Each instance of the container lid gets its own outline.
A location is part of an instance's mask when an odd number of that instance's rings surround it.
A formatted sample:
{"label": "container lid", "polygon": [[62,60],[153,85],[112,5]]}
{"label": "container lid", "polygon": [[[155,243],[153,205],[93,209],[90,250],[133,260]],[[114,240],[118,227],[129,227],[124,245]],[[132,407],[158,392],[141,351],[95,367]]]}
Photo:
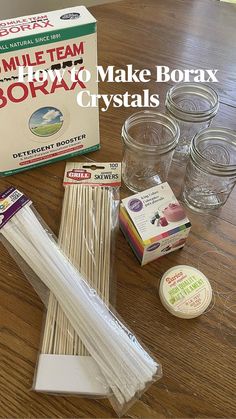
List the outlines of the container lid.
{"label": "container lid", "polygon": [[182,265],[178,265],[166,271],[161,280],[159,290],[160,299],[165,308],[172,314],[178,317],[187,319],[194,318],[202,314],[208,307],[212,299],[212,289],[210,283],[204,274],[192,266]]}

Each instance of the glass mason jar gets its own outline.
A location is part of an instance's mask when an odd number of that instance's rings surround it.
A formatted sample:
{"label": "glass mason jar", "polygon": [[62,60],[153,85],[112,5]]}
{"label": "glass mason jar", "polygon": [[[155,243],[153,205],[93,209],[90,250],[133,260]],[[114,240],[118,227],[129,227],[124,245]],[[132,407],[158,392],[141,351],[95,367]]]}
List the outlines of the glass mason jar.
{"label": "glass mason jar", "polygon": [[225,203],[233,188],[236,181],[236,132],[225,128],[208,128],[204,129],[193,138],[190,148],[190,158],[187,166],[183,189],[183,198],[186,204],[191,208],[197,210],[209,210],[219,208]]}
{"label": "glass mason jar", "polygon": [[179,83],[170,88],[167,93],[165,103],[168,114],[176,119],[179,124],[180,130],[180,139],[173,158],[176,161],[184,162],[188,159],[191,140],[200,130],[209,126],[219,107],[219,101],[218,94],[210,87],[204,84],[192,83]]}
{"label": "glass mason jar", "polygon": [[134,192],[138,192],[149,188],[165,181],[166,181],[174,150],[179,140],[179,128],[177,122],[172,118],[166,115],[153,111],[140,111],[130,116],[125,122],[122,128],[123,151],[122,174],[124,182],[129,189]]}

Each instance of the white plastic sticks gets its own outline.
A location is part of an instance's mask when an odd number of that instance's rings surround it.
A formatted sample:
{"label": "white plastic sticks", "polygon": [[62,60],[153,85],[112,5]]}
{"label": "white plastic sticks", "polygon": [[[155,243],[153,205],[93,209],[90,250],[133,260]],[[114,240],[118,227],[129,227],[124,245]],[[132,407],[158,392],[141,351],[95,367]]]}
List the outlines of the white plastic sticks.
{"label": "white plastic sticks", "polygon": [[[86,186],[79,184],[70,184],[65,187],[65,191],[63,203],[61,224],[58,243],[60,247],[68,257],[75,267],[85,276],[87,281],[99,294],[104,301],[108,304],[109,298],[110,250],[112,227],[112,213],[111,215],[113,197],[112,188],[92,186]],[[72,355],[89,355],[80,338],[76,333],[61,308],[52,292],[49,298],[42,347],[42,353],[47,354]]]}
{"label": "white plastic sticks", "polygon": [[85,346],[100,368],[119,405],[123,406],[132,400],[136,394],[145,390],[147,384],[154,380],[160,366],[155,362],[138,342],[133,334],[129,332],[126,328],[109,309],[95,291],[87,283],[67,258],[62,252],[52,237],[42,226],[30,207],[26,205],[8,221],[6,225],[1,229],[1,233],[55,296],[76,332],[81,338]]}

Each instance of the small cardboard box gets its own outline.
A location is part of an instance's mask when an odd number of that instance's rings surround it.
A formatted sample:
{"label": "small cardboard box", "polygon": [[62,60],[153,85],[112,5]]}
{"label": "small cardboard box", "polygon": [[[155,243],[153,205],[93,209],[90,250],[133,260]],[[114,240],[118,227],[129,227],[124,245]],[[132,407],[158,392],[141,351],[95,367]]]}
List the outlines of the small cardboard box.
{"label": "small cardboard box", "polygon": [[120,227],[124,235],[129,243],[140,263],[144,265],[166,254],[183,247],[187,238],[191,227],[191,223],[187,217],[183,208],[179,203],[170,187],[168,183],[164,183],[122,200],[120,212]]}
{"label": "small cardboard box", "polygon": [[[97,94],[96,68],[97,62],[97,46],[96,21],[85,7],[81,6],[66,9],[0,21],[0,153],[1,157],[0,166],[0,176],[13,174],[17,172],[98,149],[99,145],[99,126],[98,107],[80,107],[77,102],[77,95],[81,92],[88,91],[92,94]],[[81,75],[86,69],[91,75],[90,80],[82,82]],[[58,71],[63,78],[49,78]],[[19,67],[21,67],[23,80],[19,81]],[[42,73],[47,76],[44,81]]]}

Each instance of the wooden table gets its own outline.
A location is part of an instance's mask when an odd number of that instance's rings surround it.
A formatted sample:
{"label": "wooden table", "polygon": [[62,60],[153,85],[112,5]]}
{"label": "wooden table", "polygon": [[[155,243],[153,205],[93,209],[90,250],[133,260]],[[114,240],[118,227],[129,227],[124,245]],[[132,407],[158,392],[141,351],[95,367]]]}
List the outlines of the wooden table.
{"label": "wooden table", "polygon": [[[193,227],[185,249],[174,253],[141,268],[123,236],[119,234],[116,257],[118,269],[117,280],[117,310],[128,324],[162,363],[164,371],[163,379],[149,388],[142,398],[128,412],[127,417],[236,417],[236,350],[236,280],[235,276],[236,236],[236,190],[224,208],[216,213],[206,216],[189,212]],[[236,61],[235,38],[236,6],[212,0],[145,0],[141,2],[132,0],[91,8],[92,12],[98,20],[98,41],[99,63],[104,66],[114,65],[119,68],[131,63],[137,68],[150,68],[154,74],[155,65],[166,65],[172,68],[219,68],[219,82],[217,86],[221,100],[220,110],[214,122],[236,129],[236,92],[235,83]],[[0,251],[0,315],[1,323],[0,412],[2,418],[85,418],[89,417],[106,418],[116,416],[107,400],[88,400],[75,397],[63,397],[39,394],[30,391],[40,340],[43,306],[36,294],[2,245]],[[210,278],[214,291],[214,305],[208,313],[194,320],[181,320],[172,316],[162,307],[158,295],[158,283],[163,273],[173,265],[187,263],[199,268]],[[0,180],[1,190],[12,184],[30,196],[39,212],[54,232],[58,234],[63,194],[62,180],[65,163],[60,162]],[[100,112],[102,150],[88,156],[98,161],[119,161],[121,157],[120,129],[122,124],[132,109],[116,109],[111,107],[107,113]],[[135,84],[115,84],[104,83],[100,85],[100,93],[123,93],[127,90],[138,94],[146,86]],[[177,192],[182,180],[182,170],[177,166],[172,166],[170,182]],[[168,84],[156,84],[154,78],[148,86],[152,92],[160,93],[162,107]]]}

